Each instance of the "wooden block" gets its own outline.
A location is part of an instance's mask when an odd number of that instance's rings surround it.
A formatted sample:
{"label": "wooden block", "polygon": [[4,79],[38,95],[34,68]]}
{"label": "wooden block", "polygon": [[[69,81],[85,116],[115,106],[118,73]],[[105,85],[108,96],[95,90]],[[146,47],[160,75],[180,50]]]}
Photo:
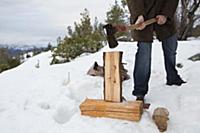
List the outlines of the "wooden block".
{"label": "wooden block", "polygon": [[109,111],[114,112],[112,111],[119,112],[123,112],[136,113],[141,112],[141,102],[139,101],[131,101],[120,103],[111,102],[107,102],[103,100],[86,99],[80,106],[80,109],[83,110],[94,110],[105,111]]}
{"label": "wooden block", "polygon": [[123,120],[134,121],[139,121],[141,119],[141,115],[137,114],[125,113],[113,112],[97,111],[84,111],[80,113],[82,114],[82,115],[94,117],[101,117],[110,118]]}
{"label": "wooden block", "polygon": [[104,52],[103,58],[104,62],[104,100],[108,101],[117,102],[121,102],[122,100],[122,88],[121,71],[122,54],[124,54],[121,52]]}
{"label": "wooden block", "polygon": [[105,102],[107,101],[102,100],[98,100],[86,99],[80,106],[81,114],[93,117],[105,117],[119,119],[133,121],[138,121],[142,118],[141,117],[143,111],[143,107],[142,102],[138,101],[131,101],[123,103]]}

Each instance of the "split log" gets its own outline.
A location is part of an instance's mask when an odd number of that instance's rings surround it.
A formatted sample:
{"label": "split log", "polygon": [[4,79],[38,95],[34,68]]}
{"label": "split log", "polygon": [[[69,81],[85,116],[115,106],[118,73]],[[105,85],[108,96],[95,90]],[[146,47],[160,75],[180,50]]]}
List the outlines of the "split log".
{"label": "split log", "polygon": [[98,100],[86,99],[80,106],[81,114],[84,115],[94,117],[103,117],[119,119],[133,121],[138,121],[142,118],[141,117],[143,110],[143,103],[140,101],[132,101],[120,103],[111,102],[107,102],[103,100]]}
{"label": "split log", "polygon": [[121,71],[122,54],[122,52],[105,52],[103,53],[104,67],[104,100],[108,101],[117,102],[122,102],[122,86],[121,73],[120,69]]}

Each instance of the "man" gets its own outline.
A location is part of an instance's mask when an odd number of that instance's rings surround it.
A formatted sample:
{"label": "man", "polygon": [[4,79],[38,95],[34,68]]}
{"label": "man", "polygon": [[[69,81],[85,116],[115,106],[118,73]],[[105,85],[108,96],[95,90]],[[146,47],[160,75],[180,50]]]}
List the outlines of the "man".
{"label": "man", "polygon": [[[151,51],[153,39],[154,31],[157,37],[162,43],[162,48],[164,53],[165,67],[166,72],[167,76],[167,80],[166,85],[177,85],[179,86],[185,83],[180,77],[175,67],[176,65],[176,58],[177,42],[176,31],[174,21],[174,16],[179,0],[128,0],[128,6],[130,11],[131,17],[131,23],[136,24],[141,23],[141,26],[137,30],[133,32],[133,37],[135,41],[138,41],[138,49],[136,55],[135,65],[134,70],[134,89],[132,94],[138,98],[135,100],[144,100],[144,96],[148,93],[148,84],[150,76],[151,70]],[[157,23],[147,26],[143,22],[147,20],[152,18],[157,18]]]}

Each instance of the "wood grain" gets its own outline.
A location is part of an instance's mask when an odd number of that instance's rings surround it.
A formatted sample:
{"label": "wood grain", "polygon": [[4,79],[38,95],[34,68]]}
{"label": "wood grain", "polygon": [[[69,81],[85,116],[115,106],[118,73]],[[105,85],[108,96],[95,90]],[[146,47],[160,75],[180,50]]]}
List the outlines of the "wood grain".
{"label": "wood grain", "polygon": [[121,71],[121,66],[122,56],[122,52],[121,52],[115,51],[117,52],[104,52],[104,86],[104,100],[108,101],[117,102],[121,102],[122,100],[122,88]]}
{"label": "wood grain", "polygon": [[143,111],[143,107],[142,102],[138,101],[132,101],[120,103],[107,102],[103,100],[86,99],[80,106],[82,116],[83,115],[85,115],[93,117],[104,117],[120,119],[134,121],[139,121],[141,117]]}

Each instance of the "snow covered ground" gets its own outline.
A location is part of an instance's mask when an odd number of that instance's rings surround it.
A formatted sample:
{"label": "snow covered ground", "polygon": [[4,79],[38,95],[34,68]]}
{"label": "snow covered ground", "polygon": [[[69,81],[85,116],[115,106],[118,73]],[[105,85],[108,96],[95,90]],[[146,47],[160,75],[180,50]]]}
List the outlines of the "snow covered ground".
{"label": "snow covered ground", "polygon": [[[152,71],[150,83],[150,91],[146,98],[146,100],[152,104],[149,110],[145,111],[140,122],[133,122],[104,118],[95,118],[85,117],[80,115],[79,106],[82,101],[87,97],[92,98],[97,98],[101,99],[103,96],[103,78],[99,77],[91,77],[85,74],[96,60],[101,66],[103,61],[102,56],[104,51],[111,51],[107,46],[100,51],[94,54],[84,55],[68,63],[50,66],[49,64],[52,58],[51,56],[51,52],[46,52],[31,58],[23,64],[18,67],[0,74],[0,132],[3,133],[95,133],[157,133],[158,131],[151,118],[154,109],[158,107],[166,107],[170,113],[169,127],[167,133],[200,133],[200,116],[199,112],[200,108],[200,62],[193,62],[186,59],[193,55],[200,52],[200,41],[198,40],[179,42],[179,45],[177,59],[177,63],[182,63],[184,68],[178,69],[180,74],[188,83],[180,87],[174,86],[166,86],[164,66],[161,46],[159,42],[155,41],[153,45],[152,58]],[[129,73],[132,77],[132,73],[134,64],[134,56],[137,48],[135,43],[120,43],[120,46],[112,50],[120,50],[124,51],[123,62],[127,63],[126,67],[129,71]],[[129,100],[133,100],[136,98],[131,95],[132,89],[132,79],[131,79],[123,83],[123,95]],[[39,62],[40,67],[36,69],[35,65]]]}

